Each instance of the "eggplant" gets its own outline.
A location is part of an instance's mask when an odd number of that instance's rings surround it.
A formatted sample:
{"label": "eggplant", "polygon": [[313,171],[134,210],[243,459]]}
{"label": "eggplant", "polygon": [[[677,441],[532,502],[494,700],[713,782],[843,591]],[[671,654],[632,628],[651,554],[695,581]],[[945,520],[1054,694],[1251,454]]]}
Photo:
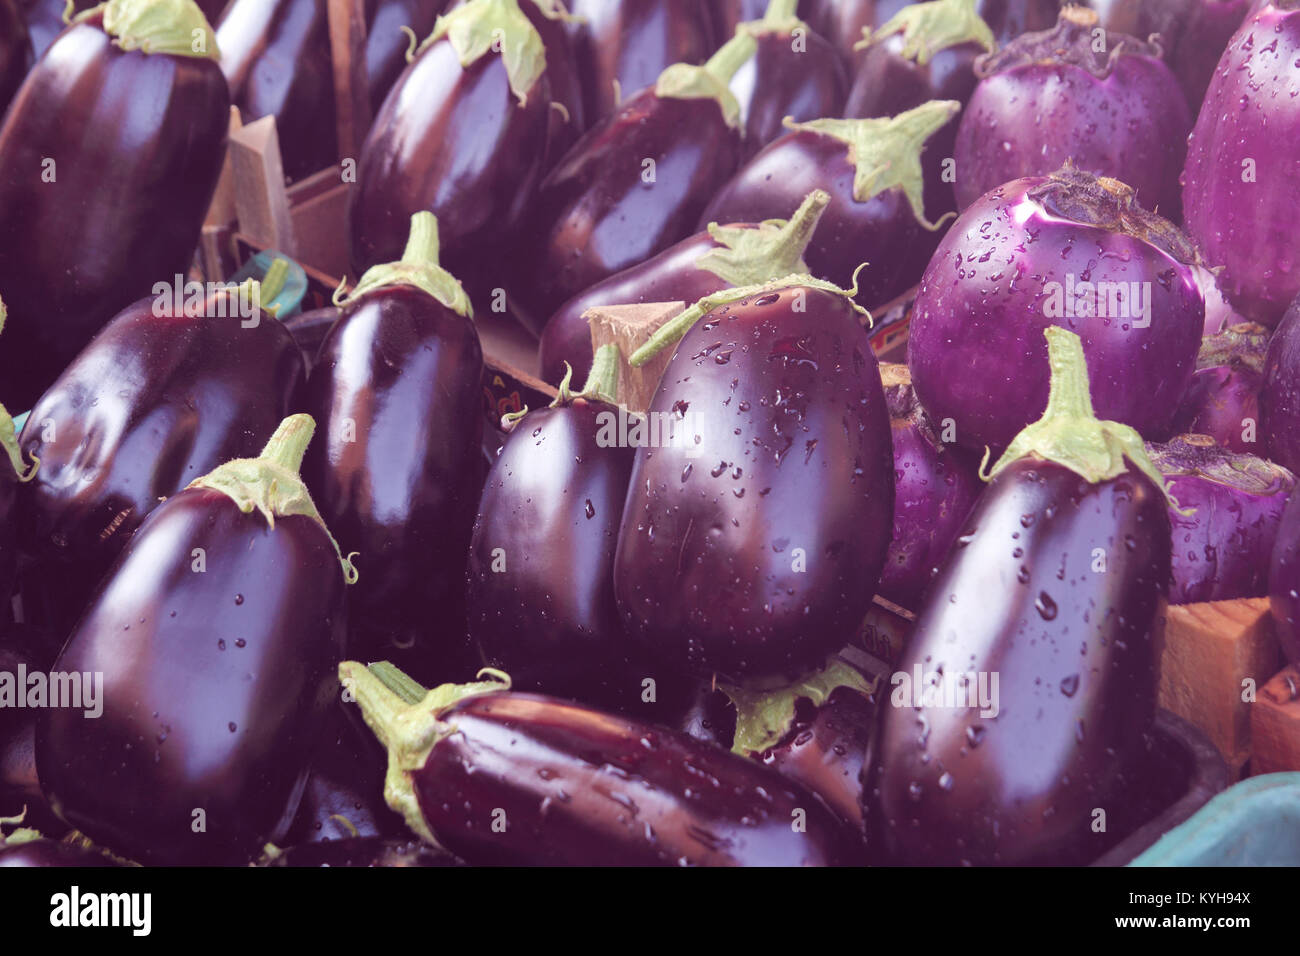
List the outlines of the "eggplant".
{"label": "eggplant", "polygon": [[417,37],[430,35],[438,18],[450,0],[366,0],[366,38],[365,57],[368,88],[372,111],[377,113],[389,91],[407,65],[408,37],[403,28],[411,30]]}
{"label": "eggplant", "polygon": [[1172,582],[1169,594],[1170,604],[1186,604],[1266,596],[1270,561],[1282,516],[1296,483],[1295,475],[1281,466],[1252,455],[1232,452],[1207,435],[1185,434],[1163,444],[1147,443],[1148,456],[1166,481],[1170,496],[1179,506],[1169,508],[1172,531]]}
{"label": "eggplant", "polygon": [[461,863],[453,856],[413,840],[386,840],[375,837],[359,837],[327,842],[296,845],[283,850],[278,850],[266,865],[275,868],[332,867],[396,868],[457,866]]}
{"label": "eggplant", "polygon": [[309,450],[303,473],[328,526],[349,549],[360,551],[363,576],[349,598],[349,652],[377,659],[397,655],[423,678],[468,661],[464,605],[465,564],[481,482],[483,356],[469,301],[457,280],[439,265],[439,224],[432,214],[422,211],[410,218],[410,239],[401,261],[369,269],[348,297],[338,301],[344,312],[325,339],[309,379],[304,407],[320,422],[322,438]]}
{"label": "eggplant", "polygon": [[46,708],[37,716],[36,757],[42,789],[60,817],[91,838],[144,863],[244,864],[289,825],[301,795],[317,732],[337,690],[332,676],[345,644],[345,586],[357,576],[322,521],[297,471],[315,424],[305,414],[287,418],[257,459],[235,459],[199,479],[155,509],[123,550],[54,664],[56,673],[102,675],[101,717],[87,720],[79,708]]}
{"label": "eggplant", "polygon": [[1271,556],[1268,582],[1271,613],[1277,637],[1286,660],[1290,665],[1300,665],[1300,495],[1293,494],[1283,514]]}
{"label": "eggplant", "polygon": [[159,283],[156,296],[142,299],[121,312],[84,348],[35,405],[18,441],[25,454],[43,462],[36,476],[20,493],[17,528],[22,549],[41,563],[57,627],[65,634],[115,557],[158,503],[229,459],[253,457],[301,398],[304,363],[289,333],[260,308],[256,284],[211,290],[199,298],[197,284],[184,302],[171,283]]}
{"label": "eggplant", "polygon": [[740,153],[739,106],[725,84],[756,47],[751,37],[739,34],[701,67],[678,63],[663,71],[655,85],[639,92],[580,139],[542,183],[524,229],[518,281],[497,277],[493,285],[512,289],[521,316],[534,332],[569,298],[614,274],[649,259],[688,235],[708,199],[736,168]]}
{"label": "eggplant", "polygon": [[[31,44],[33,62],[41,57],[67,25],[64,15],[68,8],[67,0],[14,0],[22,11]],[[98,5],[97,0],[74,0],[71,11],[74,16]]]}
{"label": "eggplant", "polygon": [[50,635],[27,625],[9,625],[0,638],[0,681],[13,684],[0,695],[0,819],[22,813],[24,822],[50,836],[59,836],[67,830],[53,813],[41,792],[35,761],[35,724],[39,709],[25,707],[31,675],[48,672],[57,654],[59,644],[51,646]]}
{"label": "eggplant", "polygon": [[[922,151],[928,140],[956,114],[960,104],[945,101],[928,103],[889,119],[842,120],[824,119],[789,125],[792,130],[763,149],[725,184],[704,211],[701,222],[756,222],[784,214],[811,190],[822,189],[832,197],[805,256],[812,275],[843,287],[856,286],[858,302],[869,309],[884,304],[916,283],[930,257],[945,219],[929,220],[923,201]],[[867,266],[859,276],[857,269],[865,262]]]}
{"label": "eggplant", "polygon": [[888,416],[875,356],[848,293],[808,276],[794,276],[764,285],[729,290],[703,300],[665,326],[629,359],[635,367],[677,342],[647,414],[656,431],[639,440],[613,568],[616,599],[630,636],[655,658],[705,677],[715,674],[732,683],[767,677],[797,677],[849,642],[867,609],[885,561],[895,503]]}
{"label": "eggplant", "polygon": [[1216,273],[1223,270],[1199,265],[1194,269],[1206,308],[1205,337],[1216,335],[1231,326],[1244,324],[1248,321],[1228,302],[1227,297],[1220,285]]}
{"label": "eggplant", "polygon": [[11,310],[7,342],[0,356],[0,400],[14,408],[27,409],[106,321],[161,281],[187,270],[222,166],[229,111],[228,87],[215,61],[217,45],[205,18],[191,0],[164,4],[112,0],[78,17],[28,75],[0,126],[0,285]]}
{"label": "eggplant", "polygon": [[1259,393],[1260,433],[1267,457],[1300,474],[1300,296],[1297,296],[1270,339],[1265,361],[1263,383]]}
{"label": "eggplant", "polygon": [[441,686],[413,701],[357,662],[344,662],[338,674],[359,704],[366,721],[391,754],[387,798],[420,837],[473,864],[623,866],[634,865],[774,866],[850,864],[861,861],[860,840],[811,795],[769,769],[678,733],[551,697],[508,691],[497,681]]}
{"label": "eggplant", "polygon": [[26,23],[17,5],[17,0],[0,0],[0,115],[2,115],[26,74],[33,58],[32,44]]}
{"label": "eggplant", "polygon": [[964,449],[943,440],[943,434],[925,412],[915,394],[906,366],[889,366],[881,369],[891,421],[895,488],[895,504],[893,532],[877,593],[904,608],[917,608],[933,572],[945,558],[982,490],[978,475],[978,464]]}
{"label": "eggplant", "polygon": [[1229,43],[1215,71],[1190,138],[1182,182],[1186,229],[1201,245],[1208,264],[1225,267],[1220,279],[1231,304],[1249,319],[1274,328],[1300,289],[1300,261],[1294,253],[1300,241],[1300,156],[1293,150],[1276,150],[1276,143],[1294,141],[1300,132],[1300,7],[1286,0],[1249,15]]}
{"label": "eggplant", "polygon": [[221,52],[221,67],[229,84],[232,102],[239,107],[245,123],[270,115],[275,117],[284,172],[289,179],[298,180],[330,166],[339,160],[334,82],[328,22],[327,0],[232,0],[217,26],[216,35]]}
{"label": "eggplant", "polygon": [[1186,154],[1185,144],[1192,118],[1176,79],[1161,59],[1160,45],[1101,30],[1095,11],[1066,6],[1055,28],[1025,35],[977,61],[976,72],[980,80],[963,115],[954,147],[957,205],[964,211],[990,190],[1015,179],[1049,174],[1067,160],[1095,175],[1115,178],[1133,187],[1143,205],[1177,221],[1181,206],[1177,180]]}
{"label": "eggplant", "polygon": [[889,707],[884,707],[865,796],[869,838],[890,861],[907,864],[1078,864],[1096,857],[1095,808],[1105,809],[1112,827],[1128,802],[1145,731],[1154,719],[1157,687],[1156,627],[1164,613],[1171,567],[1168,504],[1161,477],[1147,457],[1139,434],[1118,422],[1098,421],[1092,410],[1082,341],[1071,332],[1051,326],[1045,330],[1051,366],[1051,392],[1043,418],[1022,431],[998,463],[960,538],[930,587],[892,681]]}
{"label": "eggplant", "polygon": [[108,868],[126,865],[114,860],[103,851],[55,841],[37,836],[26,839],[0,841],[0,868],[11,867],[43,867]]}
{"label": "eggplant", "polygon": [[[34,480],[40,465],[35,459],[29,465],[22,450],[20,441],[16,438],[14,422],[5,406],[0,403],[0,452],[4,453],[0,465],[0,607],[6,604],[13,593],[18,562],[17,557],[18,548],[15,531],[15,508],[19,487]],[[0,298],[0,332],[4,329],[7,317],[5,302]],[[8,615],[0,611],[0,636],[3,636]]]}
{"label": "eggplant", "polygon": [[549,320],[542,332],[539,354],[542,378],[553,382],[564,376],[566,362],[575,376],[586,376],[590,369],[592,353],[591,329],[583,315],[595,306],[655,302],[692,302],[728,287],[755,284],[809,271],[802,258],[830,196],[816,189],[806,197],[788,221],[778,220],[720,226],[711,222],[707,229],[679,242],[646,261],[608,277],[568,300]]}
{"label": "eggplant", "polygon": [[1208,435],[1220,444],[1237,453],[1253,453],[1264,445],[1259,435],[1260,421],[1260,396],[1270,331],[1254,323],[1241,323],[1204,338],[1197,356],[1197,368],[1175,418],[1174,431]]}
{"label": "eggplant", "polygon": [[[712,32],[715,39],[720,43],[734,36],[737,27],[742,23],[761,19],[768,7],[770,0],[712,0],[706,5],[712,18]],[[807,22],[817,19],[813,29],[819,29],[820,25],[825,19],[823,12],[824,0],[798,0],[793,15]]]}
{"label": "eggplant", "polygon": [[920,283],[909,324],[908,363],[914,387],[923,407],[942,428],[952,422],[957,443],[974,450],[1001,451],[1043,406],[1049,392],[1040,331],[1051,324],[1079,332],[1092,369],[1092,398],[1100,416],[1129,424],[1150,440],[1166,439],[1193,372],[1204,321],[1204,306],[1191,265],[1197,261],[1194,248],[1175,226],[1138,205],[1132,189],[1112,179],[1098,179],[1068,166],[1052,175],[1018,180],[993,190],[960,216],[939,246]]}
{"label": "eggplant", "polygon": [[[622,104],[644,88],[653,85],[664,70],[674,63],[702,64],[716,46],[707,3],[690,0],[571,0],[570,8],[575,18],[571,34],[588,121],[593,124],[614,113]],[[717,39],[728,39],[730,33]]]}
{"label": "eggplant", "polygon": [[313,365],[323,343],[342,313],[337,306],[329,305],[318,309],[306,311],[287,319],[282,323],[300,349],[308,371]]}

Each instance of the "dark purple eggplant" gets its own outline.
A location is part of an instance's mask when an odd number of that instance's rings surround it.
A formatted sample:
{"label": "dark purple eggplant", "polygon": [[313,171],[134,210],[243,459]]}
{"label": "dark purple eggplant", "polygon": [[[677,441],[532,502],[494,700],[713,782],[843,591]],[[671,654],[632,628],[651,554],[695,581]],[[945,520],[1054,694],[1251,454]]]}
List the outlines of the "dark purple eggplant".
{"label": "dark purple eggplant", "polygon": [[[825,9],[821,14],[810,12],[807,18],[840,52],[846,63],[861,65],[860,43],[872,30],[881,28],[907,8],[919,5],[905,0],[820,0]],[[976,0],[976,12],[992,31],[997,43],[1002,44],[1027,32],[1047,29],[1056,22],[1060,6],[1059,0]]]}
{"label": "dark purple eggplant", "polygon": [[16,0],[0,0],[0,116],[4,113],[10,100],[20,85],[28,70],[33,58],[32,45],[27,26]]}
{"label": "dark purple eggplant", "polygon": [[365,55],[367,80],[372,110],[377,112],[386,96],[407,65],[406,57],[409,47],[408,35],[403,28],[409,29],[418,37],[428,36],[432,32],[437,18],[449,4],[449,0],[366,0],[366,18],[367,22]]}
{"label": "dark purple eggplant", "polygon": [[0,398],[13,408],[28,408],[100,327],[113,315],[189,265],[222,165],[229,107],[227,85],[215,61],[216,45],[207,22],[191,0],[169,4],[161,20],[154,4],[113,1],[85,14],[59,37],[55,49],[29,73],[0,126],[0,286],[11,310],[7,342],[0,354]]}
{"label": "dark purple eggplant", "polygon": [[[642,91],[591,128],[541,184],[525,230],[521,262],[502,261],[498,270],[523,273],[516,283],[501,277],[492,284],[512,289],[522,302],[521,315],[535,332],[569,298],[614,274],[649,259],[689,235],[709,198],[736,168],[740,152],[739,106],[725,84],[756,48],[752,38],[738,35],[702,67],[678,63],[663,71],[656,84]],[[797,200],[781,209],[783,215],[799,204]]]}
{"label": "dark purple eggplant", "polygon": [[296,845],[276,852],[266,865],[277,868],[361,867],[372,868],[441,867],[462,865],[454,856],[416,841],[385,840],[377,837],[359,837],[327,842]]}
{"label": "dark purple eggplant", "polygon": [[348,549],[360,551],[362,576],[349,601],[351,653],[377,659],[397,656],[422,679],[440,680],[442,668],[467,663],[464,605],[465,564],[481,483],[482,395],[483,357],[468,298],[457,280],[439,265],[439,224],[430,212],[421,212],[410,218],[410,238],[401,261],[371,268],[341,305],[344,312],[324,342],[310,376],[305,407],[319,422],[323,434],[308,454],[303,473],[328,526]]}
{"label": "dark purple eggplant", "polygon": [[20,545],[47,568],[43,577],[57,616],[50,622],[66,633],[105,571],[146,516],[163,500],[227,460],[254,456],[301,397],[304,363],[289,333],[258,306],[257,284],[206,292],[196,283],[181,301],[172,283],[162,282],[153,297],[140,300],[115,317],[71,363],[35,405],[19,440],[25,454],[42,460],[36,479],[22,489],[17,523]]}
{"label": "dark purple eggplant", "polygon": [[297,474],[314,425],[305,414],[287,418],[258,458],[232,460],[173,496],[152,513],[124,549],[52,667],[69,674],[95,673],[103,715],[87,720],[79,708],[45,708],[37,718],[37,763],[42,789],[62,819],[96,841],[146,863],[247,863],[265,842],[277,840],[292,820],[305,782],[316,736],[337,691],[332,672],[344,649],[346,583],[355,579]]}
{"label": "dark purple eggplant", "polygon": [[[712,0],[705,4],[712,18],[714,39],[719,45],[734,36],[736,29],[741,23],[760,19],[764,14],[771,0]],[[822,10],[825,5],[825,0],[797,0],[795,14],[802,20],[811,23],[816,31],[823,21]]]}
{"label": "dark purple eggplant", "polygon": [[1155,712],[1157,681],[1156,629],[1164,612],[1170,574],[1170,522],[1162,479],[1145,454],[1141,437],[1126,425],[1098,420],[1093,413],[1081,340],[1070,331],[1046,328],[1053,384],[1044,417],[1021,432],[991,472],[991,480],[943,568],[933,580],[891,684],[864,797],[869,835],[893,862],[905,864],[1077,864],[1095,858],[1097,808],[1118,819],[1132,795],[1125,791]]}
{"label": "dark purple eggplant", "polygon": [[13,867],[43,867],[102,868],[117,867],[127,865],[116,861],[103,851],[50,840],[35,834],[27,838],[0,840],[0,868]]}
{"label": "dark purple eggplant", "polygon": [[[17,5],[23,12],[32,47],[33,61],[40,58],[57,37],[68,26],[63,16],[67,8],[67,0],[17,0]],[[74,0],[72,11],[74,15],[81,13],[97,5],[97,0]]]}
{"label": "dark purple eggplant", "polygon": [[1266,596],[1271,556],[1284,510],[1297,482],[1295,476],[1287,469],[1250,454],[1239,454],[1225,448],[1206,435],[1186,434],[1163,444],[1146,444],[1148,456],[1167,482],[1170,496],[1178,505],[1169,509],[1172,532],[1172,583],[1168,597],[1171,604],[1185,604]]}
{"label": "dark purple eggplant", "polygon": [[[27,463],[16,435],[13,419],[4,405],[0,403],[0,609],[0,636],[4,635],[8,615],[6,605],[13,593],[17,566],[18,541],[15,532],[15,508],[19,486],[34,479],[39,467],[37,461]],[[0,298],[0,331],[6,325],[7,312],[4,301]]]}
{"label": "dark purple eggplant", "polygon": [[651,431],[640,437],[615,560],[615,592],[631,637],[655,658],[706,677],[715,674],[733,683],[774,676],[797,677],[849,642],[869,605],[887,553],[894,503],[888,415],[875,356],[848,293],[808,277],[795,276],[762,286],[728,290],[703,300],[664,327],[630,359],[634,366],[677,344],[648,412]]}
{"label": "dark purple eggplant", "polygon": [[39,709],[27,707],[34,675],[47,674],[57,654],[58,644],[51,641],[49,634],[26,625],[10,624],[0,637],[0,819],[24,813],[24,823],[50,836],[59,836],[67,830],[49,807],[41,791],[35,763],[35,726]]}
{"label": "dark purple eggplant", "polygon": [[917,283],[936,244],[944,218],[932,223],[923,204],[922,152],[928,140],[961,109],[957,102],[931,102],[889,119],[822,120],[790,125],[791,131],[760,151],[717,193],[700,218],[701,227],[709,222],[757,222],[785,214],[813,189],[823,189],[832,198],[805,256],[812,275],[845,288],[856,285],[858,302],[868,308],[881,305]]}
{"label": "dark purple eggplant", "polygon": [[233,0],[217,25],[216,35],[221,54],[221,66],[229,84],[232,103],[240,108],[245,123],[270,115],[275,117],[284,172],[289,179],[297,180],[328,167],[339,160],[333,75],[326,0]]}
{"label": "dark purple eggplant", "polygon": [[585,113],[591,125],[615,112],[619,106],[644,88],[652,85],[667,67],[676,63],[702,64],[716,46],[708,5],[697,0],[571,0],[570,9],[577,19],[572,34],[581,85],[585,93]]}
{"label": "dark purple eggplant", "polygon": [[1271,557],[1269,579],[1269,593],[1272,616],[1277,636],[1286,660],[1293,665],[1300,665],[1300,495],[1293,494],[1283,514]]}
{"label": "dark purple eggplant", "polygon": [[895,505],[893,533],[877,593],[904,608],[917,608],[932,575],[945,558],[982,490],[976,460],[945,437],[919,404],[906,366],[891,366],[881,371],[891,419],[895,488]]}
{"label": "dark purple eggplant", "polygon": [[1186,141],[1192,118],[1177,80],[1161,59],[1160,44],[1102,30],[1095,12],[1070,5],[1052,29],[1024,35],[998,51],[982,56],[975,65],[980,81],[963,114],[954,149],[958,207],[963,210],[1000,185],[1024,177],[1046,175],[1070,159],[1082,170],[1122,181],[1134,189],[1143,204],[1176,222],[1181,209],[1178,178],[1186,155]]}
{"label": "dark purple eggplant", "polygon": [[1174,428],[1175,432],[1209,435],[1222,445],[1238,453],[1262,453],[1263,441],[1259,436],[1260,414],[1259,400],[1270,332],[1262,326],[1251,323],[1239,323],[1203,339],[1191,383],[1175,417]]}
{"label": "dark purple eggplant", "polygon": [[391,753],[387,797],[417,834],[472,864],[777,866],[850,864],[862,861],[860,839],[810,794],[769,769],[679,733],[554,698],[506,691],[508,685],[492,681],[435,688],[414,704],[356,661],[342,664],[339,677],[359,703],[366,721]]}
{"label": "dark purple eggplant", "polygon": [[1300,297],[1296,297],[1269,340],[1264,369],[1264,380],[1259,394],[1260,430],[1266,457],[1283,465],[1294,472],[1300,473]]}
{"label": "dark purple eggplant", "polygon": [[722,226],[710,222],[708,230],[687,238],[648,260],[602,280],[564,303],[547,323],[541,337],[540,356],[542,379],[556,382],[564,375],[566,361],[576,376],[585,377],[591,368],[592,344],[590,328],[584,316],[587,310],[596,306],[657,302],[692,302],[728,287],[758,284],[809,270],[802,257],[830,197],[818,189],[808,195],[790,219]]}

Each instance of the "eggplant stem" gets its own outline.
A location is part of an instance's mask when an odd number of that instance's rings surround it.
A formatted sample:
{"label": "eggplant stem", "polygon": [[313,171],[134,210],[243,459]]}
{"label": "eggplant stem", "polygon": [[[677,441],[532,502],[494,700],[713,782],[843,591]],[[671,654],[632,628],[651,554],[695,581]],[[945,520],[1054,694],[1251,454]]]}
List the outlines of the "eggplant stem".
{"label": "eggplant stem", "polygon": [[418,704],[428,693],[428,689],[412,678],[389,661],[381,661],[369,665],[368,670],[382,682],[389,689],[402,698],[409,704]]}
{"label": "eggplant stem", "polygon": [[467,318],[472,318],[472,304],[461,283],[440,265],[440,240],[437,219],[430,211],[419,211],[412,216],[408,239],[401,260],[372,267],[365,272],[355,287],[347,295],[342,295],[342,286],[335,292],[334,305],[344,307],[377,290],[397,285],[407,285],[420,289],[450,310]]}
{"label": "eggplant stem", "polygon": [[315,430],[315,421],[307,414],[296,414],[285,419],[266,444],[260,456],[263,460],[274,464],[295,475],[299,474],[304,456]]}
{"label": "eggplant stem", "polygon": [[904,7],[873,33],[869,27],[863,29],[863,39],[854,46],[854,50],[861,50],[896,34],[901,34],[903,38],[902,57],[925,67],[936,52],[964,43],[975,43],[991,53],[997,49],[996,39],[992,31],[978,13],[974,0],[932,0],[932,2],[916,3]]}
{"label": "eggplant stem", "polygon": [[798,0],[769,0],[762,19],[765,24],[784,24],[797,19],[797,12]]}
{"label": "eggplant stem", "polygon": [[[260,301],[270,303],[283,291],[289,275],[290,267],[288,260],[276,257],[263,275],[260,285]],[[272,307],[262,305],[268,311],[272,311]],[[278,307],[274,307],[273,314],[278,312]]]}
{"label": "eggplant stem", "polygon": [[569,405],[579,399],[617,406],[618,385],[621,357],[618,345],[607,343],[599,348],[594,355],[590,371],[582,390],[576,393],[571,391],[573,368],[565,361],[565,374],[557,388],[557,397],[549,407],[555,408]]}
{"label": "eggplant stem", "polygon": [[724,84],[729,83],[736,72],[755,55],[757,48],[756,42],[752,36],[746,33],[738,32],[712,55],[703,66],[704,70]]}
{"label": "eggplant stem", "polygon": [[829,194],[819,189],[810,192],[789,220],[768,220],[753,228],[736,225],[708,224],[708,233],[718,246],[702,254],[695,261],[696,268],[710,272],[730,285],[738,287],[757,284],[792,274],[810,273],[803,256],[830,200]]}

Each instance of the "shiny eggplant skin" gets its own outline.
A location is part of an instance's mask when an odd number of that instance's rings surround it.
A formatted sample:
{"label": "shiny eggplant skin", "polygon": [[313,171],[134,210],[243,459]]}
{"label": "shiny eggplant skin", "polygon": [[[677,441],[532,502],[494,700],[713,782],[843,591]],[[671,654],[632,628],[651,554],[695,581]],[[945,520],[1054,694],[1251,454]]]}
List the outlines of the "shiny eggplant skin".
{"label": "shiny eggplant skin", "polygon": [[463,864],[452,855],[413,840],[387,840],[376,837],[359,837],[340,840],[291,846],[278,854],[266,865],[274,868],[335,867],[394,868],[459,866]]}
{"label": "shiny eggplant skin", "polygon": [[[1094,858],[1093,808],[1117,810],[1128,797],[1121,786],[1154,715],[1157,675],[1154,630],[1163,611],[1170,578],[1170,528],[1165,497],[1148,478],[1132,470],[1094,485],[1060,465],[1031,458],[1017,460],[998,475],[978,503],[946,564],[932,583],[888,692],[866,795],[869,832],[895,864],[1077,864]],[[962,703],[979,685],[962,686],[959,674],[983,674],[996,717]],[[917,706],[936,673],[944,674],[957,706]],[[923,687],[911,684],[919,670]]]}
{"label": "shiny eggplant skin", "polygon": [[357,551],[360,579],[350,592],[349,652],[375,660],[392,659],[419,679],[437,684],[449,678],[442,668],[461,661],[467,649],[464,610],[465,563],[480,489],[483,352],[473,323],[411,285],[378,288],[350,305],[326,338],[309,379],[305,407],[320,427],[305,459],[303,474],[326,523],[345,552]]}
{"label": "shiny eggplant skin", "polygon": [[245,124],[269,115],[275,116],[285,176],[297,180],[334,164],[339,158],[328,24],[327,0],[233,0],[216,26],[217,41],[221,54],[221,66],[229,84],[232,103],[240,108]]}
{"label": "shiny eggplant skin", "polygon": [[652,656],[705,677],[715,674],[735,684],[749,677],[799,677],[849,642],[870,603],[885,560],[892,525],[894,489],[889,420],[876,361],[867,336],[847,298],[821,289],[795,285],[715,309],[703,317],[679,342],[648,411],[663,423],[657,447],[638,447],[615,560],[615,593],[629,633]]}
{"label": "shiny eggplant skin", "polygon": [[367,80],[372,110],[376,112],[406,66],[406,55],[409,45],[408,37],[401,27],[409,27],[421,41],[432,32],[437,18],[449,4],[448,0],[366,0],[365,9],[367,23],[365,56]]}
{"label": "shiny eggplant skin", "polygon": [[1269,341],[1264,368],[1263,382],[1259,391],[1260,435],[1268,458],[1300,474],[1300,295],[1286,311]]}
{"label": "shiny eggplant skin", "polygon": [[[708,4],[692,0],[570,0],[570,11],[585,22],[574,24],[571,35],[582,88],[585,94],[585,114],[590,125],[609,115],[643,89],[654,84],[661,71],[675,62],[702,64],[724,37],[714,39]],[[616,93],[616,81],[621,98]]]}
{"label": "shiny eggplant skin", "polygon": [[48,565],[46,586],[62,595],[72,622],[116,554],[158,503],[228,459],[255,456],[300,397],[305,365],[289,333],[265,312],[253,327],[234,314],[218,317],[216,293],[205,298],[201,316],[160,315],[156,298],[140,299],[113,319],[63,372],[35,406],[19,439],[23,451],[42,460],[35,478],[19,489],[18,527],[22,549]]}
{"label": "shiny eggplant skin", "polygon": [[1270,606],[1277,636],[1286,660],[1293,665],[1300,665],[1300,495],[1293,495],[1284,512],[1271,557],[1269,584]]}
{"label": "shiny eggplant skin", "polygon": [[[542,183],[528,219],[529,254],[520,265],[524,278],[516,295],[524,300],[523,316],[536,331],[569,298],[614,274],[644,261],[690,235],[704,206],[735,169],[739,160],[740,133],[727,125],[716,100],[660,98],[652,88],[641,92],[587,133]],[[786,216],[806,196],[807,190],[780,211]],[[646,182],[647,160],[654,162],[654,181]],[[719,221],[752,221],[742,218]]]}
{"label": "shiny eggplant skin", "polygon": [[[33,61],[40,58],[66,26],[63,19],[63,15],[66,8],[66,0],[17,0],[17,5],[22,9],[32,47]],[[80,13],[96,5],[94,0],[75,0],[74,13]]]}
{"label": "shiny eggplant skin", "polygon": [[2,115],[26,74],[33,58],[32,45],[26,24],[17,5],[17,0],[0,0],[0,115]]}
{"label": "shiny eggplant skin", "polygon": [[633,459],[633,448],[602,441],[611,421],[616,436],[619,410],[602,402],[578,401],[531,412],[516,424],[487,478],[469,550],[467,604],[470,634],[488,664],[509,672],[516,688],[569,696],[599,677],[620,660],[626,643],[613,592],[613,560]]}
{"label": "shiny eggplant skin", "polygon": [[[27,409],[102,325],[124,307],[188,267],[222,165],[230,101],[224,77],[213,60],[120,50],[102,27],[102,13],[67,29],[28,75],[0,126],[0,236],[0,287],[10,310],[0,362],[0,400],[13,410]],[[54,182],[41,179],[52,170]]]}
{"label": "shiny eggplant skin", "polygon": [[[182,490],[151,514],[119,557],[55,663],[55,671],[103,672],[102,717],[87,720],[80,709],[46,708],[37,719],[37,766],[43,791],[61,818],[93,839],[144,863],[245,864],[288,826],[300,798],[317,732],[338,692],[334,674],[345,640],[344,585],[337,553],[320,525],[303,515],[277,516],[273,529],[257,511],[245,515],[227,495],[206,487]],[[201,557],[206,570],[197,574],[194,563]]]}
{"label": "shiny eggplant skin", "polygon": [[[860,840],[811,795],[767,768],[677,733],[548,697],[509,692],[471,697],[442,712],[440,719],[454,724],[455,731],[439,740],[414,778],[415,793],[426,822],[445,848],[472,864],[541,865],[673,865],[740,866],[840,865],[860,862]],[[799,810],[806,812],[805,832],[794,832]],[[493,825],[503,811],[507,826],[503,834]]]}
{"label": "shiny eggplant skin", "polygon": [[102,868],[118,867],[125,865],[114,861],[103,853],[96,850],[74,846],[48,839],[38,839],[10,846],[0,846],[0,868],[13,867],[43,867]]}

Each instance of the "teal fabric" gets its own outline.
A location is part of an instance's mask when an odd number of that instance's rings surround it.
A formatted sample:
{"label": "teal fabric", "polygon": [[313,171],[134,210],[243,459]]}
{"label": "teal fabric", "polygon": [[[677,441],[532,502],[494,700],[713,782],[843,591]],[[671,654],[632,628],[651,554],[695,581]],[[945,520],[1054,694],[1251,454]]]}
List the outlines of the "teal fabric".
{"label": "teal fabric", "polygon": [[289,272],[284,286],[279,295],[269,302],[263,303],[263,308],[278,306],[279,310],[276,316],[281,322],[296,315],[301,311],[301,305],[307,290],[307,278],[303,269],[296,261],[274,250],[269,250],[255,254],[229,281],[239,283],[251,277],[260,281],[276,258],[284,258],[289,264]]}

